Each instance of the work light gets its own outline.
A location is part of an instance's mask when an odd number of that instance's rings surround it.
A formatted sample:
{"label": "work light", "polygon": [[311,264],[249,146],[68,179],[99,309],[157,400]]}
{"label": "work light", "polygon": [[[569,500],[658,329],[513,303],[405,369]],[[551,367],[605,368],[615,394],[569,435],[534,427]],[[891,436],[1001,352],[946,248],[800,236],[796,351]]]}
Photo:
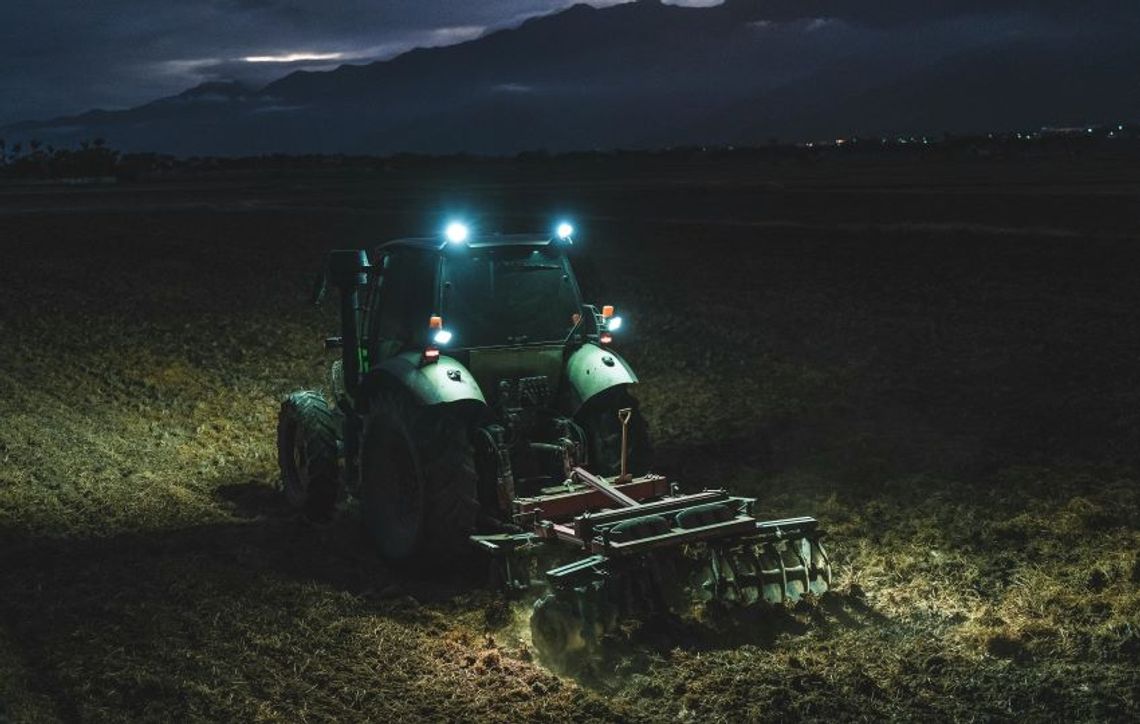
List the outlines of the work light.
{"label": "work light", "polygon": [[469,237],[469,229],[465,224],[456,221],[449,224],[445,230],[445,235],[448,241],[455,244],[465,243]]}

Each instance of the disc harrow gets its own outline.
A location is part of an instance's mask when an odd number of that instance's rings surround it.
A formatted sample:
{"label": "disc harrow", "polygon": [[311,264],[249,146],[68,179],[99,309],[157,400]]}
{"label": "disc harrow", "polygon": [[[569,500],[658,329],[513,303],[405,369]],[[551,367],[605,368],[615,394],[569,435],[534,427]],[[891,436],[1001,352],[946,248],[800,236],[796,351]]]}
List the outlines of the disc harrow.
{"label": "disc harrow", "polygon": [[[807,596],[821,596],[831,587],[831,568],[817,520],[807,517],[762,521],[753,516],[754,499],[733,496],[720,489],[683,495],[661,475],[604,479],[577,467],[564,487],[536,497],[515,499],[515,522],[526,531],[518,534],[473,537],[473,541],[496,557],[502,579],[517,593],[542,585],[547,590],[534,604],[531,621],[532,641],[542,656],[553,660],[594,649],[628,620],[642,621],[663,614],[686,615],[700,607],[730,610],[798,602]],[[531,581],[526,557],[552,543],[585,556],[546,571],[539,581]]]}

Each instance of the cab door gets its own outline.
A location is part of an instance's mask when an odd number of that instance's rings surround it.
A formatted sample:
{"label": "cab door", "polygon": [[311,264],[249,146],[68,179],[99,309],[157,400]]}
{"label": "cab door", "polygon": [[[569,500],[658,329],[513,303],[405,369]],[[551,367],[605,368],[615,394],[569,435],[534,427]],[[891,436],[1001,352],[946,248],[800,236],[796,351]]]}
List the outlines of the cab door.
{"label": "cab door", "polygon": [[372,284],[369,292],[365,326],[367,330],[370,360],[373,365],[411,348],[422,348],[426,345],[430,319],[434,311],[437,260],[436,255],[412,249],[398,249],[385,252],[375,264]]}

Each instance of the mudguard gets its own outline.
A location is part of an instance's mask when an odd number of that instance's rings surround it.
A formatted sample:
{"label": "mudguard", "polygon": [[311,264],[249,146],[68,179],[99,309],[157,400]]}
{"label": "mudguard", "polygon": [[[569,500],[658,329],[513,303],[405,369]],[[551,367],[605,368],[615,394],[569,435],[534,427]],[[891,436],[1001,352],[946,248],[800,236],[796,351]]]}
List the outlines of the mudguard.
{"label": "mudguard", "polygon": [[405,352],[385,359],[374,368],[397,383],[412,394],[416,400],[425,405],[432,405],[464,401],[474,401],[486,405],[485,399],[474,377],[463,365],[452,358],[441,355],[436,362],[422,365],[420,352]]}
{"label": "mudguard", "polygon": [[569,389],[571,414],[575,414],[583,404],[601,392],[616,386],[638,382],[637,376],[623,359],[611,350],[603,348],[592,343],[584,345],[572,354],[567,363],[566,372]]}

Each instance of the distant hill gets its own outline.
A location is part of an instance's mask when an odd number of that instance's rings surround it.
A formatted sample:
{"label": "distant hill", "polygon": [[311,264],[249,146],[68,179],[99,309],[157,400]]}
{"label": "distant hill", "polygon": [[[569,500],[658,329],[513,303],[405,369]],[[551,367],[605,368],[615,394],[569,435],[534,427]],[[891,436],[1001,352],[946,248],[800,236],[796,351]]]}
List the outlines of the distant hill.
{"label": "distant hill", "polygon": [[[731,0],[717,7],[690,8],[645,1],[602,8],[580,5],[454,46],[414,50],[390,60],[320,72],[296,72],[258,89],[231,83],[208,83],[136,108],[16,124],[0,130],[0,135],[63,144],[100,135],[118,149],[206,155],[321,152],[511,153],[535,148],[556,151],[721,143],[746,144],[836,136],[981,130],[1140,119],[1140,47],[1130,32],[1081,32],[1066,3],[1010,0],[1000,16],[993,15],[993,3],[931,0],[920,19],[913,2],[845,2],[841,0]],[[1127,12],[1131,4],[1101,2],[1085,14]]]}

